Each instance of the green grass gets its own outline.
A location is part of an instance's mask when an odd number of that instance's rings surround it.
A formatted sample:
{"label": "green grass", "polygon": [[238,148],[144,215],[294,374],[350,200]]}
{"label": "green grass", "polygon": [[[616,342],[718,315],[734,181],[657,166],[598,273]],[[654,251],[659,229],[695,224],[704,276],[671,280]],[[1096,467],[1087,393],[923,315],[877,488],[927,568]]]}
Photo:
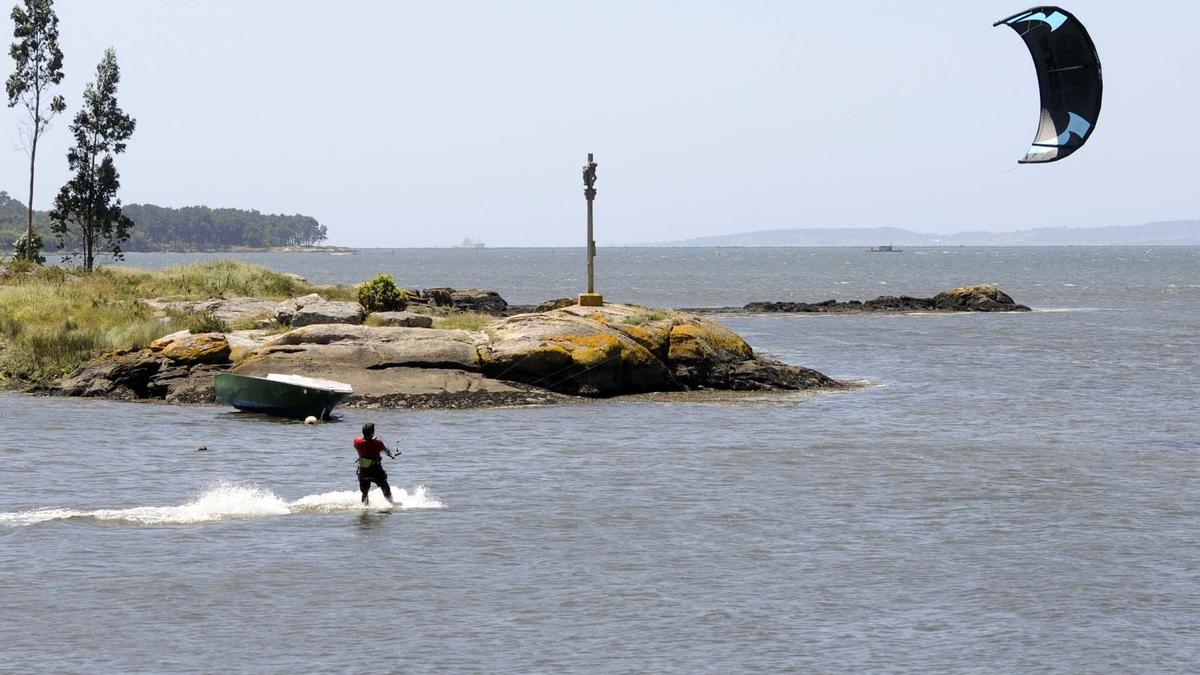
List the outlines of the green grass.
{"label": "green grass", "polygon": [[485,313],[471,312],[457,312],[433,317],[433,328],[450,330],[455,329],[474,331],[481,331],[500,320],[498,317]]}
{"label": "green grass", "polygon": [[[86,360],[109,350],[142,348],[158,337],[191,327],[195,318],[172,313],[160,318],[140,300],[161,297],[183,300],[195,300],[219,297],[255,297],[279,300],[315,292],[331,299],[354,299],[353,287],[318,287],[256,265],[232,261],[215,261],[168,268],[160,272],[108,267],[91,273],[56,267],[36,267],[11,263],[0,269],[0,379],[40,384],[62,377]],[[212,323],[217,328],[228,327]]]}
{"label": "green grass", "polygon": [[229,324],[219,317],[206,313],[202,313],[192,317],[189,322],[188,331],[194,334],[219,332],[220,333],[227,333],[231,331]]}

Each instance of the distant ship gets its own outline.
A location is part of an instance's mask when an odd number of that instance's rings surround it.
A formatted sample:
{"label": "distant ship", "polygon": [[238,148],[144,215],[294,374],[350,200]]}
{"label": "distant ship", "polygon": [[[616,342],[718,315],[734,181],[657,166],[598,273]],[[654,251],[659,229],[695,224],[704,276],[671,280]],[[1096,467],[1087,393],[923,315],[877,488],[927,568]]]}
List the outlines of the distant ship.
{"label": "distant ship", "polygon": [[484,242],[475,240],[469,237],[464,237],[461,243],[456,246],[456,248],[460,248],[481,249],[486,247]]}
{"label": "distant ship", "polygon": [[890,245],[883,245],[876,247],[869,248],[869,252],[900,252],[904,251],[901,249],[894,248],[894,246],[889,244]]}

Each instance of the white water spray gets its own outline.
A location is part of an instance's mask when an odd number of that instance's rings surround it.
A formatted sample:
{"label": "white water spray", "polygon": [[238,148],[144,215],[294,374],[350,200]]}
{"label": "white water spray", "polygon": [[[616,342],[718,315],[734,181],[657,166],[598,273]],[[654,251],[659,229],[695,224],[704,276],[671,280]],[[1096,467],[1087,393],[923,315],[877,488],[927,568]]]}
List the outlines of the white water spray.
{"label": "white water spray", "polygon": [[[118,509],[81,510],[66,508],[45,508],[14,512],[0,512],[0,526],[18,527],[56,520],[79,519],[140,525],[189,524],[307,513],[329,513],[350,512],[389,507],[378,488],[370,490],[368,507],[361,506],[359,492],[353,490],[328,492],[305,496],[289,503],[265,488],[220,482],[192,501],[176,506],[147,506]],[[419,509],[444,508],[444,503],[428,495],[426,486],[417,486],[410,492],[393,487],[393,497],[396,509]]]}

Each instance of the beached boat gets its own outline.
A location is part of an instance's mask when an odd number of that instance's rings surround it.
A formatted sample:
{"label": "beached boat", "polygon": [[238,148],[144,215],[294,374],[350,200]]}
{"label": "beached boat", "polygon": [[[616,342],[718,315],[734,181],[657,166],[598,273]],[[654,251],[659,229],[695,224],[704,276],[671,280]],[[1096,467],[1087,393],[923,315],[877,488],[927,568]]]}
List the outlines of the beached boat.
{"label": "beached boat", "polygon": [[254,377],[222,372],[215,377],[216,401],[230,404],[239,410],[300,419],[312,416],[322,419],[327,419],[335,406],[353,393],[353,388],[345,383],[296,375],[278,374],[273,373],[263,377]]}

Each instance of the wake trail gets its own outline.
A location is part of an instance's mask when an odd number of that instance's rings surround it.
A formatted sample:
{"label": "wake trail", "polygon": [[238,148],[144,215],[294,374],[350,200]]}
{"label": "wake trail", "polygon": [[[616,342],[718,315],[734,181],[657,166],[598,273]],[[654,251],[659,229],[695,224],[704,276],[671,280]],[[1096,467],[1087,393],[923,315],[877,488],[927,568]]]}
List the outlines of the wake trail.
{"label": "wake trail", "polygon": [[[360,503],[360,494],[357,490],[334,491],[305,496],[293,501],[287,501],[265,488],[222,482],[204,492],[194,500],[175,506],[146,506],[118,509],[85,510],[49,507],[15,512],[0,512],[0,527],[22,527],[50,521],[85,519],[99,522],[144,525],[162,525],[191,524],[297,514],[328,514],[383,509],[389,506],[377,487],[368,493],[369,504],[365,507]],[[411,492],[393,487],[395,509],[430,509],[445,508],[441,501],[429,495],[425,486],[417,485]]]}

